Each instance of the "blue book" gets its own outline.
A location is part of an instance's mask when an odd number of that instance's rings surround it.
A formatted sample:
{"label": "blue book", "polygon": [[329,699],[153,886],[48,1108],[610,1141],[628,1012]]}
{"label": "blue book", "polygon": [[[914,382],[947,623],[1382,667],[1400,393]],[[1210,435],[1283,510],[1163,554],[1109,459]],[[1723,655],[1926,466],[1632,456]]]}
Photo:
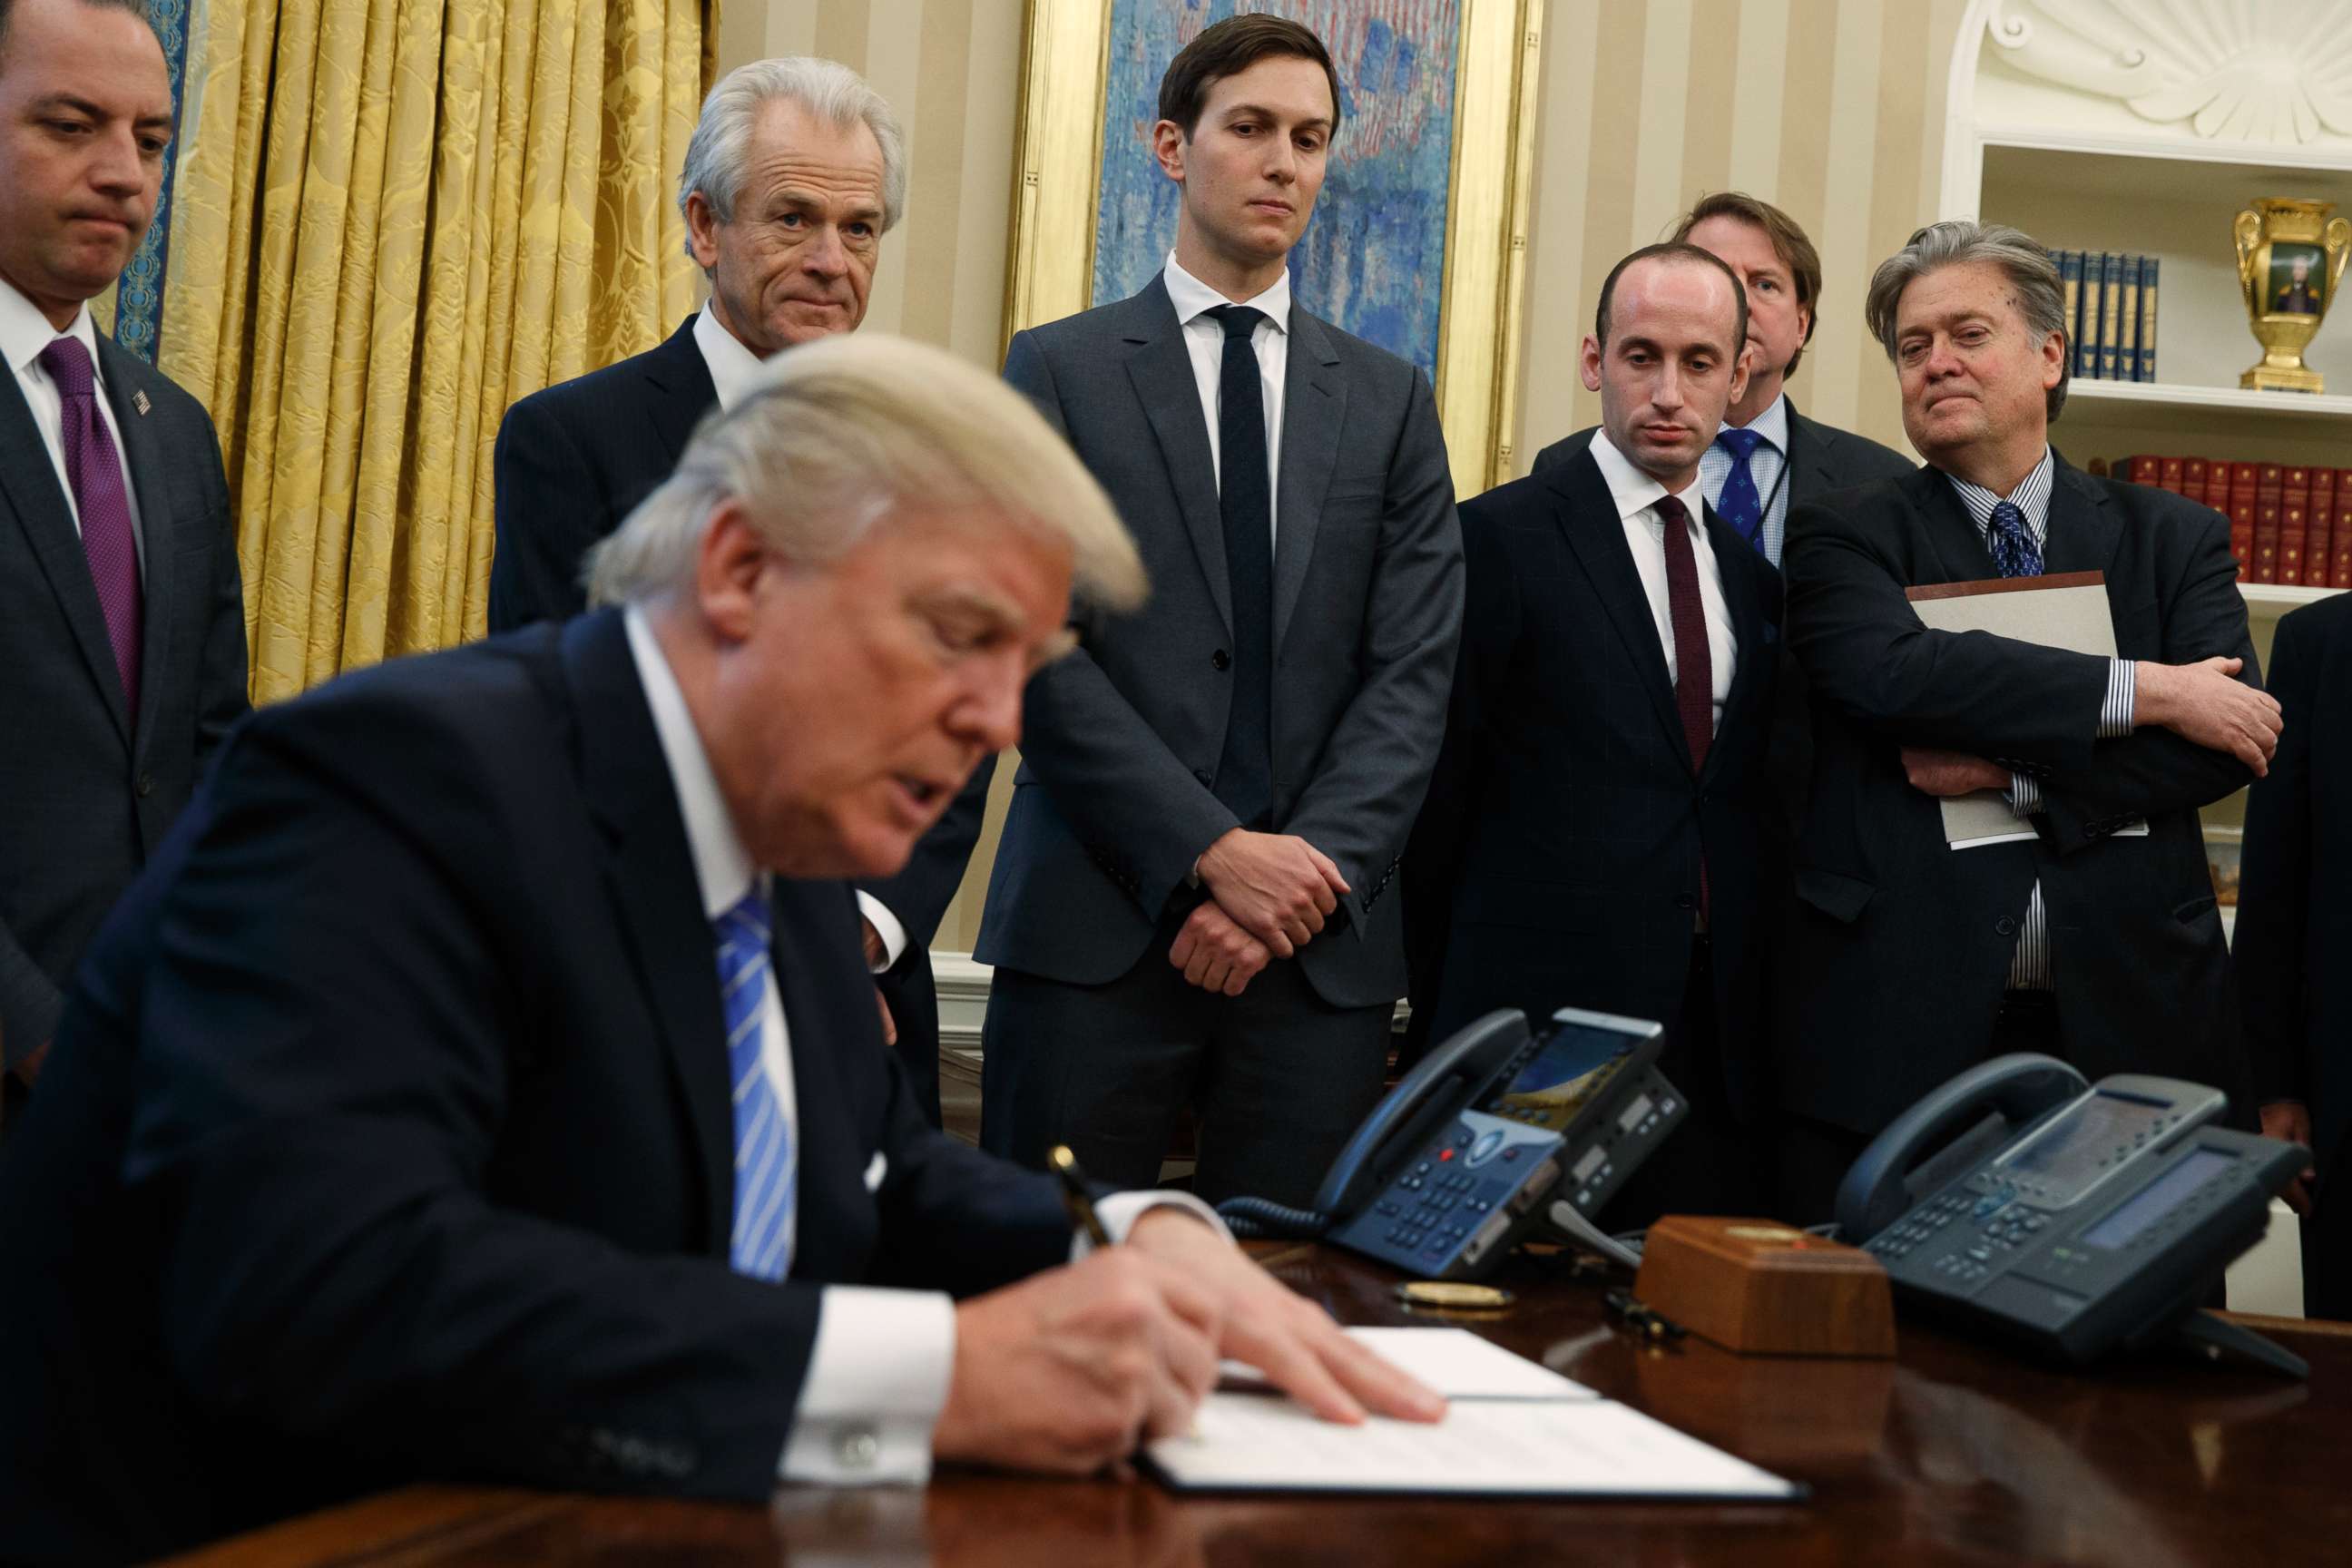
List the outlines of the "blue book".
{"label": "blue book", "polygon": [[2158,379],[2156,356],[2159,263],[2158,257],[2149,256],[2141,258],[2137,361],[2134,379],[2152,383]]}
{"label": "blue book", "polygon": [[2103,379],[2116,379],[2121,367],[2119,353],[2124,258],[2116,253],[2105,252],[2101,255],[2102,288],[2095,374]]}
{"label": "blue book", "polygon": [[2063,316],[2068,340],[2070,372],[2078,367],[2082,334],[2080,323],[2081,297],[2083,282],[2083,252],[2069,249],[2056,252],[2054,258],[2060,271],[2063,291]]}
{"label": "blue book", "polygon": [[2103,300],[2104,272],[2099,257],[2089,253],[2081,253],[2082,277],[2075,327],[2074,375],[2094,379],[2099,374],[2097,343]]}

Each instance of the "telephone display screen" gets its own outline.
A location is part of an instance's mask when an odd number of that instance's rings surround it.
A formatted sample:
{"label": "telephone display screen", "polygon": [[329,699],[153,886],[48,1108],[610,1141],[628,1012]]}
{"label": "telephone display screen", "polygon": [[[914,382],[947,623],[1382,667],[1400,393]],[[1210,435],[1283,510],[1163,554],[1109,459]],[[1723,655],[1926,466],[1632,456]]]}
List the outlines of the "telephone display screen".
{"label": "telephone display screen", "polygon": [[2234,1154],[2200,1147],[2155,1182],[2082,1235],[2084,1244],[2105,1249],[2121,1248],[2174,1209],[2209,1178],[2229,1168],[2235,1162]]}
{"label": "telephone display screen", "polygon": [[2167,1102],[2101,1091],[2094,1094],[2000,1163],[2002,1173],[2033,1178],[2050,1190],[2053,1201],[2069,1202],[2106,1173],[2118,1155],[2143,1145],[2154,1123],[2173,1108]]}
{"label": "telephone display screen", "polygon": [[1573,1024],[1559,1026],[1507,1085],[1483,1109],[1549,1131],[1565,1131],[1586,1103],[1610,1081],[1633,1046],[1622,1032]]}

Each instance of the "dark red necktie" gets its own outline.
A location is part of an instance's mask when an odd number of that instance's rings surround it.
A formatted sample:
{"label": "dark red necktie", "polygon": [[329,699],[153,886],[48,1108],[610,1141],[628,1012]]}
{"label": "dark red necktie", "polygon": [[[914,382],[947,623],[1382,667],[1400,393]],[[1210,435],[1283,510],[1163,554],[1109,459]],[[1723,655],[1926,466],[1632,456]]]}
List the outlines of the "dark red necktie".
{"label": "dark red necktie", "polygon": [[42,350],[37,358],[61,395],[61,447],[80,525],[80,534],[130,713],[137,714],[143,604],[140,569],[122,467],[113,439],[98,407],[93,367],[87,349],[76,339],[61,336]]}
{"label": "dark red necktie", "polygon": [[[1667,494],[1654,504],[1664,521],[1669,612],[1676,662],[1675,700],[1696,779],[1702,772],[1711,743],[1713,727],[1711,652],[1686,509],[1677,498]],[[1703,858],[1700,869],[1701,912],[1705,913],[1710,898]]]}

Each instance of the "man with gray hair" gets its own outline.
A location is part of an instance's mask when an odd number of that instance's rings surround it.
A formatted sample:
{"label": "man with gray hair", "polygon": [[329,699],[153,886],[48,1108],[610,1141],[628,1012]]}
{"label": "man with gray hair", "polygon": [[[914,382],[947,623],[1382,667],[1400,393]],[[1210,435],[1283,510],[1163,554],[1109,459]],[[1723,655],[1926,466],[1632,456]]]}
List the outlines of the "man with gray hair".
{"label": "man with gray hair", "polygon": [[258,716],[233,735],[173,839],[100,939],[1,1189],[0,1555],[10,1561],[138,1558],[419,1478],[761,1500],[782,1480],[921,1480],[935,1458],[1085,1473],[1186,1425],[1224,1354],[1248,1361],[1329,1419],[1437,1415],[1443,1405],[1244,1258],[1195,1199],[1104,1194],[1097,1208],[1119,1247],[1075,1244],[1055,1185],[926,1128],[876,1033],[845,876],[894,871],[982,755],[1017,741],[1024,682],[1066,647],[1071,588],[1109,609],[1140,599],[1142,568],[1100,489],[1018,395],[941,352],[884,338],[816,345],[763,369],[596,559],[597,612],[352,676]]}
{"label": "man with gray hair", "polygon": [[[2262,691],[2222,517],[2163,491],[2085,476],[2056,457],[2047,436],[2065,397],[2068,348],[2060,278],[2039,243],[2004,226],[1952,220],[1923,228],[1874,274],[1865,316],[1898,374],[1906,433],[1927,467],[1795,511],[1787,555],[1790,639],[1814,691],[1819,751],[1795,870],[1798,904],[1778,1033],[1789,1217],[1825,1218],[1839,1176],[1868,1138],[1929,1088],[1990,1054],[2028,1049],[2063,1057],[2091,1078],[2132,1069],[2237,1088],[2241,1037],[2196,812],[2264,773],[2280,732],[2279,705]],[[2092,657],[1984,634],[1927,630],[1905,596],[1918,585],[2094,572],[2103,574],[2118,656]],[[1941,830],[1940,799],[1983,790],[2001,791],[2022,836],[1956,852]]]}
{"label": "man with gray hair", "polygon": [[[673,468],[698,422],[711,406],[732,408],[765,360],[787,348],[856,330],[866,311],[882,237],[902,216],[907,179],[904,138],[892,108],[848,67],[814,57],[784,57],[749,63],[727,74],[709,94],[682,168],[677,202],[688,226],[687,249],[710,279],[710,301],[659,347],[520,400],[503,419],[495,453],[497,542],[490,585],[490,631],[575,615],[583,607],[583,559]],[[900,1049],[929,1120],[939,1123],[937,1006],[927,948],[961,879],[985,799],[958,800],[946,825],[898,877],[861,889],[865,944],[882,989],[886,1036]]]}

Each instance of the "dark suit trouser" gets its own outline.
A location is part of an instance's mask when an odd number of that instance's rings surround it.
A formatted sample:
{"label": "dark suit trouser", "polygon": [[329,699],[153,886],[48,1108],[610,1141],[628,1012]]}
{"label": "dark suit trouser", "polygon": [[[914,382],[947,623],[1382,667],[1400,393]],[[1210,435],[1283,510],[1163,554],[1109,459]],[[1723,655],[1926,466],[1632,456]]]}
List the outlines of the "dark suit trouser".
{"label": "dark suit trouser", "polygon": [[1694,941],[1680,1009],[1660,1052],[1659,1069],[1682,1095],[1687,1108],[1683,1122],[1633,1175],[1599,1217],[1603,1229],[1615,1232],[1644,1227],[1664,1214],[1752,1215],[1759,1212],[1763,1189],[1754,1128],[1743,1124],[1733,1111],[1722,1059],[1711,944],[1702,936]]}
{"label": "dark suit trouser", "polygon": [[2352,1320],[2352,1160],[2340,1151],[2322,1152],[2316,1163],[2319,1179],[2314,1193],[2314,1215],[2299,1221],[2305,1315],[2341,1321]]}
{"label": "dark suit trouser", "polygon": [[[1000,967],[995,971],[983,1035],[982,1147],[1027,1165],[1041,1166],[1053,1145],[1067,1142],[1088,1175],[1119,1187],[1153,1186],[1184,1108],[1198,1108],[1200,1149],[1193,1190],[1210,1203],[1247,1194],[1297,1206],[1309,1204],[1335,1156],[1382,1091],[1391,1006],[1335,1007],[1320,1000],[1294,961],[1275,960],[1235,998],[1188,985],[1167,954],[1191,908],[1185,904],[1164,917],[1140,960],[1126,975],[1100,986],[1075,985]],[[1315,941],[1354,941],[1352,932],[1328,928]]]}

